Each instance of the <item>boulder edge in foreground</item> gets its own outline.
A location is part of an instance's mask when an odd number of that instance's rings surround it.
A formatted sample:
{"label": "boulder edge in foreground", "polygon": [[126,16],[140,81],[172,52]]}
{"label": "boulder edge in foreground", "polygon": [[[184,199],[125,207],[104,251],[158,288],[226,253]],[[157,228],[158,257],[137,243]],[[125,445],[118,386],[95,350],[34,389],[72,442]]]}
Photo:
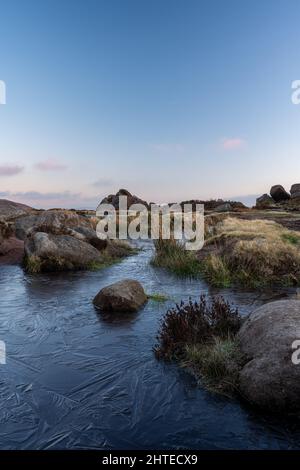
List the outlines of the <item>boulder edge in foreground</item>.
{"label": "boulder edge in foreground", "polygon": [[258,308],[247,318],[238,334],[238,339],[241,351],[248,360],[240,371],[239,382],[240,393],[251,403],[265,410],[276,412],[294,412],[300,410],[300,365],[293,364],[292,357],[294,350],[292,346],[294,341],[300,338],[300,300],[289,299],[268,303]]}

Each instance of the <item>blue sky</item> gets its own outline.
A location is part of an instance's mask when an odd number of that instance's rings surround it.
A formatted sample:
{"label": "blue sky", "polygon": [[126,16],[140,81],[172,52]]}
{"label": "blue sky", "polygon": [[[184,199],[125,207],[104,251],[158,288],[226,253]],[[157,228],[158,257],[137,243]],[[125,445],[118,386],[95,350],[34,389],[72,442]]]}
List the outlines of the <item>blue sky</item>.
{"label": "blue sky", "polygon": [[218,197],[252,200],[255,195],[267,192],[272,184],[282,183],[287,189],[300,179],[299,137],[300,107],[291,103],[291,82],[300,78],[299,39],[300,2],[295,0],[226,1],[206,0],[59,0],[0,2],[0,77],[7,85],[7,104],[0,106],[0,196],[27,203],[37,207],[95,207],[103,196],[124,187],[148,200],[162,202],[196,198],[204,199]]}

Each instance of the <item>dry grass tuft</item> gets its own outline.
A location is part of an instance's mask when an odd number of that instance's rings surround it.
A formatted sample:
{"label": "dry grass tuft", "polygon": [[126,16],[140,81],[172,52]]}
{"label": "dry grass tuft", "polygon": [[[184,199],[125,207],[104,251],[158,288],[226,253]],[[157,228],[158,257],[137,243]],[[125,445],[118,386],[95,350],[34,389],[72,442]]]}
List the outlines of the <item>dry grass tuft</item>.
{"label": "dry grass tuft", "polygon": [[184,244],[179,241],[172,239],[168,240],[161,239],[154,241],[155,250],[155,254],[151,262],[154,266],[165,268],[177,275],[183,277],[191,277],[195,278],[199,276],[201,272],[201,268],[200,263],[197,258],[195,252],[189,251],[185,249]]}
{"label": "dry grass tuft", "polygon": [[228,286],[233,283],[238,283],[250,287],[257,287],[275,284],[286,285],[298,285],[300,281],[300,234],[285,228],[273,221],[255,220],[245,220],[233,218],[226,218],[211,230],[212,235],[206,241],[206,247],[214,246],[214,252],[205,257],[202,263],[204,273],[209,282],[217,286]]}

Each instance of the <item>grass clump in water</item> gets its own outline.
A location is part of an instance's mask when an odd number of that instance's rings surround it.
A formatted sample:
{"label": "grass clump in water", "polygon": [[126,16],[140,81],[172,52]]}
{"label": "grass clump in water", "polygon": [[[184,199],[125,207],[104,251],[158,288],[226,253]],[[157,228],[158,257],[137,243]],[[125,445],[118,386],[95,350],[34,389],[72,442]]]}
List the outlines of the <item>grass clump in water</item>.
{"label": "grass clump in water", "polygon": [[130,244],[125,241],[115,239],[117,240],[110,240],[107,246],[101,253],[101,261],[94,261],[90,263],[87,267],[88,270],[96,271],[110,266],[118,262],[125,257],[132,255],[137,253],[137,250],[131,247]]}
{"label": "grass clump in water", "polygon": [[207,299],[203,294],[198,302],[192,302],[191,300],[187,303],[182,302],[171,309],[163,317],[157,339],[157,343],[154,349],[155,354],[158,359],[179,361],[183,366],[188,367],[207,387],[217,391],[226,393],[233,392],[236,386],[240,360],[239,352],[235,340],[235,336],[241,325],[241,318],[237,310],[232,307],[223,297],[213,297],[209,303]]}
{"label": "grass clump in water", "polygon": [[205,277],[209,283],[216,287],[220,287],[221,288],[226,287],[230,287],[232,282],[230,272],[228,268],[223,259],[219,256],[215,254],[209,254],[203,263],[203,267],[202,271]]}
{"label": "grass clump in water", "polygon": [[33,274],[41,272],[41,261],[39,257],[33,255],[31,256],[26,255],[24,258],[23,263],[24,267],[26,271]]}
{"label": "grass clump in water", "polygon": [[186,354],[185,365],[192,368],[195,374],[200,377],[207,389],[224,394],[231,394],[238,389],[238,378],[240,366],[242,363],[242,356],[239,350],[237,342],[231,336],[226,339],[221,339],[215,336],[209,344],[204,345],[200,344],[186,347]]}
{"label": "grass clump in water", "polygon": [[148,299],[158,302],[164,302],[168,300],[168,297],[162,294],[156,293],[152,293],[154,294],[149,294],[147,295]]}
{"label": "grass clump in water", "polygon": [[177,275],[183,277],[198,277],[201,273],[201,266],[194,252],[186,250],[184,244],[176,240],[172,239],[165,240],[163,239],[159,239],[154,242],[155,250],[155,254],[151,262],[153,266],[166,268]]}

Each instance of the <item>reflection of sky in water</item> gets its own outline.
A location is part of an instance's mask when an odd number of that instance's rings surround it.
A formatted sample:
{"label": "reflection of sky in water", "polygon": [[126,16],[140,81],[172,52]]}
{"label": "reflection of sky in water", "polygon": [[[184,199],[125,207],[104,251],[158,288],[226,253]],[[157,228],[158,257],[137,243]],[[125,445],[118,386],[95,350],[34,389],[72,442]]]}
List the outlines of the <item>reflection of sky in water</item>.
{"label": "reflection of sky in water", "polygon": [[[7,347],[7,365],[0,368],[0,448],[105,448],[262,448],[298,448],[300,441],[297,423],[263,417],[234,401],[212,395],[197,387],[193,378],[174,365],[157,362],[153,356],[152,350],[160,318],[169,306],[182,299],[197,298],[202,292],[217,293],[216,289],[208,289],[205,283],[195,280],[182,280],[149,266],[151,243],[146,242],[141,253],[105,270],[97,272],[83,272],[28,276],[17,266],[0,267],[0,340],[5,340]],[[95,311],[91,301],[102,286],[127,277],[140,280],[148,293],[162,293],[171,299],[165,303],[149,302],[142,311],[134,315],[101,315]],[[244,314],[275,295],[271,292],[262,294],[224,291],[225,296],[240,307]]]}

